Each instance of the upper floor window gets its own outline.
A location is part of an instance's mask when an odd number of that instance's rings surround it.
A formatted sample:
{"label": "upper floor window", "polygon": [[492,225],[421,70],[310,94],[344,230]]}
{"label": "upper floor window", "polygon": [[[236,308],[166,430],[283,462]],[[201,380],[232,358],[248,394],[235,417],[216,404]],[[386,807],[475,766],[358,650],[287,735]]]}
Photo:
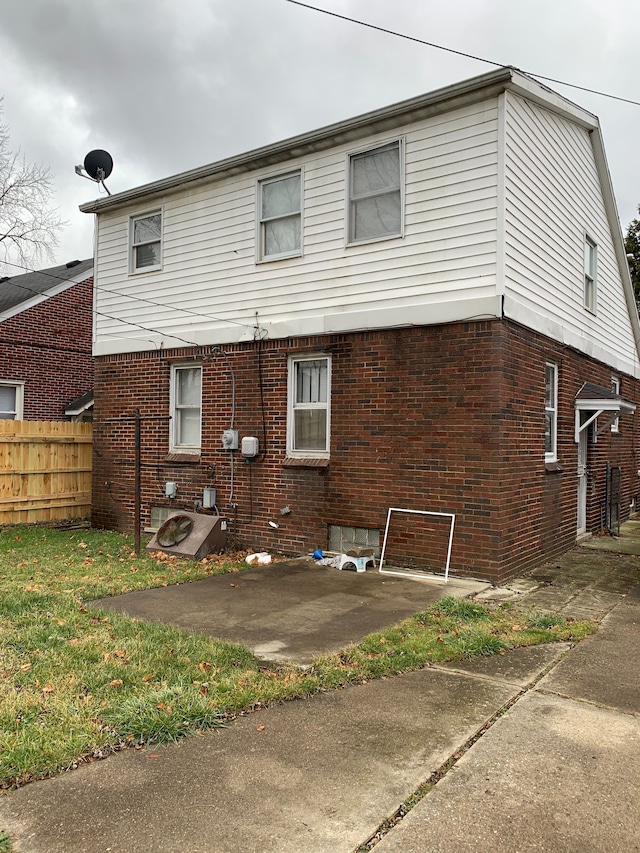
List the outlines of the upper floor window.
{"label": "upper floor window", "polygon": [[301,171],[263,180],[258,183],[259,236],[258,260],[272,260],[300,255],[302,243],[301,239],[302,225],[302,188]]}
{"label": "upper floor window", "polygon": [[[613,393],[619,396],[620,394],[620,379],[617,377],[611,377],[611,389]],[[616,417],[611,424],[611,432],[615,433],[619,432],[619,418]]]}
{"label": "upper floor window", "polygon": [[131,271],[136,272],[153,270],[161,268],[162,255],[161,251],[162,243],[162,214],[160,210],[140,216],[131,218]]}
{"label": "upper floor window", "polygon": [[186,452],[198,452],[201,446],[202,366],[191,363],[187,365],[172,365],[171,372],[171,450]]}
{"label": "upper floor window", "polygon": [[403,218],[402,213],[402,140],[395,141],[368,151],[350,155],[349,160],[349,189],[347,237],[349,243],[357,243],[393,237],[402,235]]}
{"label": "upper floor window", "polygon": [[596,312],[597,298],[597,245],[589,236],[585,236],[584,249],[584,307],[588,310],[594,313]]}
{"label": "upper floor window", "polygon": [[557,365],[548,362],[545,367],[545,462],[553,462],[557,460],[557,380],[558,370]]}
{"label": "upper floor window", "polygon": [[329,432],[330,410],[330,372],[331,364],[329,356],[291,357],[289,365],[289,399],[287,452],[293,456],[328,457],[330,445]]}
{"label": "upper floor window", "polygon": [[22,419],[23,413],[23,406],[24,384],[20,382],[9,382],[0,380],[0,419],[11,420],[18,420]]}

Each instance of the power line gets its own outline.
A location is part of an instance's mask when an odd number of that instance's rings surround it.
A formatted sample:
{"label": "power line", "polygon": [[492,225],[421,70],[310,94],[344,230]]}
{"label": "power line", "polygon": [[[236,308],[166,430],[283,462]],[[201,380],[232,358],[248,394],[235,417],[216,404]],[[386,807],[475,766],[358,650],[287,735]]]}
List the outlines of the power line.
{"label": "power line", "polygon": [[[177,310],[204,319],[213,320],[217,322],[226,322],[249,329],[255,329],[252,325],[229,319],[225,320],[221,318],[173,305],[167,305],[163,303],[112,290],[95,285],[96,290],[145,303],[173,311]],[[86,309],[79,306],[79,310],[83,310],[99,316],[132,326],[154,334],[164,335],[192,346],[199,346],[196,344],[170,332],[164,332],[107,314],[105,312],[92,309]],[[35,273],[70,284],[69,279],[47,271],[35,270],[23,265],[7,261],[3,261],[6,265],[25,270],[30,273]],[[35,295],[41,296],[43,293],[18,282],[10,279],[9,283]]]}
{"label": "power line", "polygon": [[[284,0],[286,2],[342,20],[380,32],[470,59],[499,67],[504,67],[504,63],[498,62],[438,44],[416,37],[331,11],[305,3],[300,0]],[[637,101],[564,81],[529,71],[523,71],[526,75],[611,99],[634,105],[640,106],[640,101]]]}

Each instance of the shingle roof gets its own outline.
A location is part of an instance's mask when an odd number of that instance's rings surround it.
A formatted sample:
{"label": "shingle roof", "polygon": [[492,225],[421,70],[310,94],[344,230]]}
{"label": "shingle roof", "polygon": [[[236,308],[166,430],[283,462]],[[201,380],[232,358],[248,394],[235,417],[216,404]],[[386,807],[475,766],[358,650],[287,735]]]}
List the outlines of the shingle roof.
{"label": "shingle roof", "polygon": [[42,270],[9,277],[5,276],[0,277],[0,313],[9,310],[38,295],[42,295],[66,281],[83,281],[83,274],[91,270],[93,266],[93,258],[80,261],[72,261],[66,264]]}

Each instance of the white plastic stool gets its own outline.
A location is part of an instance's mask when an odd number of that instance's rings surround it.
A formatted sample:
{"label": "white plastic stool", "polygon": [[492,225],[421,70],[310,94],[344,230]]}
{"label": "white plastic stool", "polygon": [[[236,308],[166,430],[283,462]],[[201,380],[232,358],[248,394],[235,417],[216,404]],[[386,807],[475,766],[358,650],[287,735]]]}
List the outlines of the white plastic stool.
{"label": "white plastic stool", "polygon": [[338,568],[341,570],[354,570],[349,567],[353,566],[356,572],[361,573],[366,571],[368,563],[375,569],[375,560],[372,549],[366,549],[351,549],[346,553],[340,554],[338,558]]}

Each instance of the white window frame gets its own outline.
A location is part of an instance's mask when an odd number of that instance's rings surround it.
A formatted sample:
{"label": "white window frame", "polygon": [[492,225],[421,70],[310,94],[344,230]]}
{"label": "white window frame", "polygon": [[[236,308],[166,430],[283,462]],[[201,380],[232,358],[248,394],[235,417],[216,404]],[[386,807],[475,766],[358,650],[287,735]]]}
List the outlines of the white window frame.
{"label": "white window frame", "polygon": [[[329,458],[330,453],[331,399],[331,356],[324,353],[311,353],[307,354],[290,356],[288,366],[288,401],[287,424],[287,455],[296,458]],[[296,393],[297,365],[306,361],[318,361],[319,359],[327,362],[327,400],[323,403],[306,403],[300,404],[296,403]],[[300,449],[295,447],[295,412],[301,410],[320,409],[326,411],[326,444],[324,449]]]}
{"label": "white window frame", "polygon": [[[405,182],[405,142],[404,137],[398,137],[388,141],[351,152],[347,153],[346,170],[346,200],[345,223],[345,246],[355,246],[392,239],[402,238],[404,234]],[[352,211],[352,204],[359,199],[353,197],[352,188],[352,163],[358,158],[367,154],[372,154],[379,150],[392,146],[398,145],[399,169],[400,219],[398,232],[359,239],[352,239],[352,228],[353,224]],[[368,197],[387,194],[384,192],[372,194]]]}
{"label": "white window frame", "polygon": [[[129,268],[130,274],[135,275],[162,270],[163,246],[164,212],[162,207],[132,215],[129,222]],[[135,223],[141,220],[148,218],[159,215],[161,220],[160,225],[160,236],[159,240],[154,240],[134,242],[134,237]],[[141,246],[149,245],[159,243],[159,251],[160,261],[158,264],[136,267],[136,249]]]}
{"label": "white window frame", "polygon": [[[302,167],[285,172],[281,172],[258,180],[256,188],[256,263],[262,263],[303,256],[303,217],[304,195],[304,172]],[[294,217],[296,212],[279,216],[268,218],[262,218],[262,191],[264,186],[296,176],[300,178],[300,187],[299,210],[297,213],[300,221],[300,244],[297,249],[289,252],[266,254],[265,247],[266,243],[265,236],[266,226],[268,222]]]}
{"label": "white window frame", "polygon": [[597,264],[598,247],[597,242],[591,238],[589,234],[585,233],[584,238],[584,305],[585,309],[594,314],[597,312]]}
{"label": "white window frame", "polygon": [[[620,380],[617,376],[611,376],[611,388],[612,392],[619,396],[621,387]],[[619,433],[619,418],[617,417],[612,421],[610,429],[612,433]]]}
{"label": "white window frame", "polygon": [[14,410],[3,410],[2,414],[12,414],[14,417],[6,418],[1,418],[4,420],[22,420],[24,412],[24,382],[20,381],[0,379],[0,387],[10,387],[15,389],[15,395]]}
{"label": "white window frame", "polygon": [[[201,450],[202,436],[202,364],[197,362],[188,362],[186,363],[171,364],[170,394],[170,413],[171,417],[170,426],[170,452],[185,453],[199,454]],[[179,426],[179,419],[176,414],[178,409],[197,408],[192,406],[180,406],[177,401],[177,376],[180,371],[189,369],[200,369],[200,404],[199,408],[200,418],[200,441],[196,444],[192,444],[180,443],[178,434]]]}
{"label": "white window frame", "polygon": [[[558,431],[557,427],[558,421],[558,365],[552,362],[546,362],[545,367],[545,462],[553,462],[557,461],[557,435]],[[547,375],[548,369],[551,369],[553,380],[553,397],[551,405],[547,405],[547,396],[548,386]],[[547,452],[546,445],[546,424],[548,415],[551,419],[552,449]]]}

